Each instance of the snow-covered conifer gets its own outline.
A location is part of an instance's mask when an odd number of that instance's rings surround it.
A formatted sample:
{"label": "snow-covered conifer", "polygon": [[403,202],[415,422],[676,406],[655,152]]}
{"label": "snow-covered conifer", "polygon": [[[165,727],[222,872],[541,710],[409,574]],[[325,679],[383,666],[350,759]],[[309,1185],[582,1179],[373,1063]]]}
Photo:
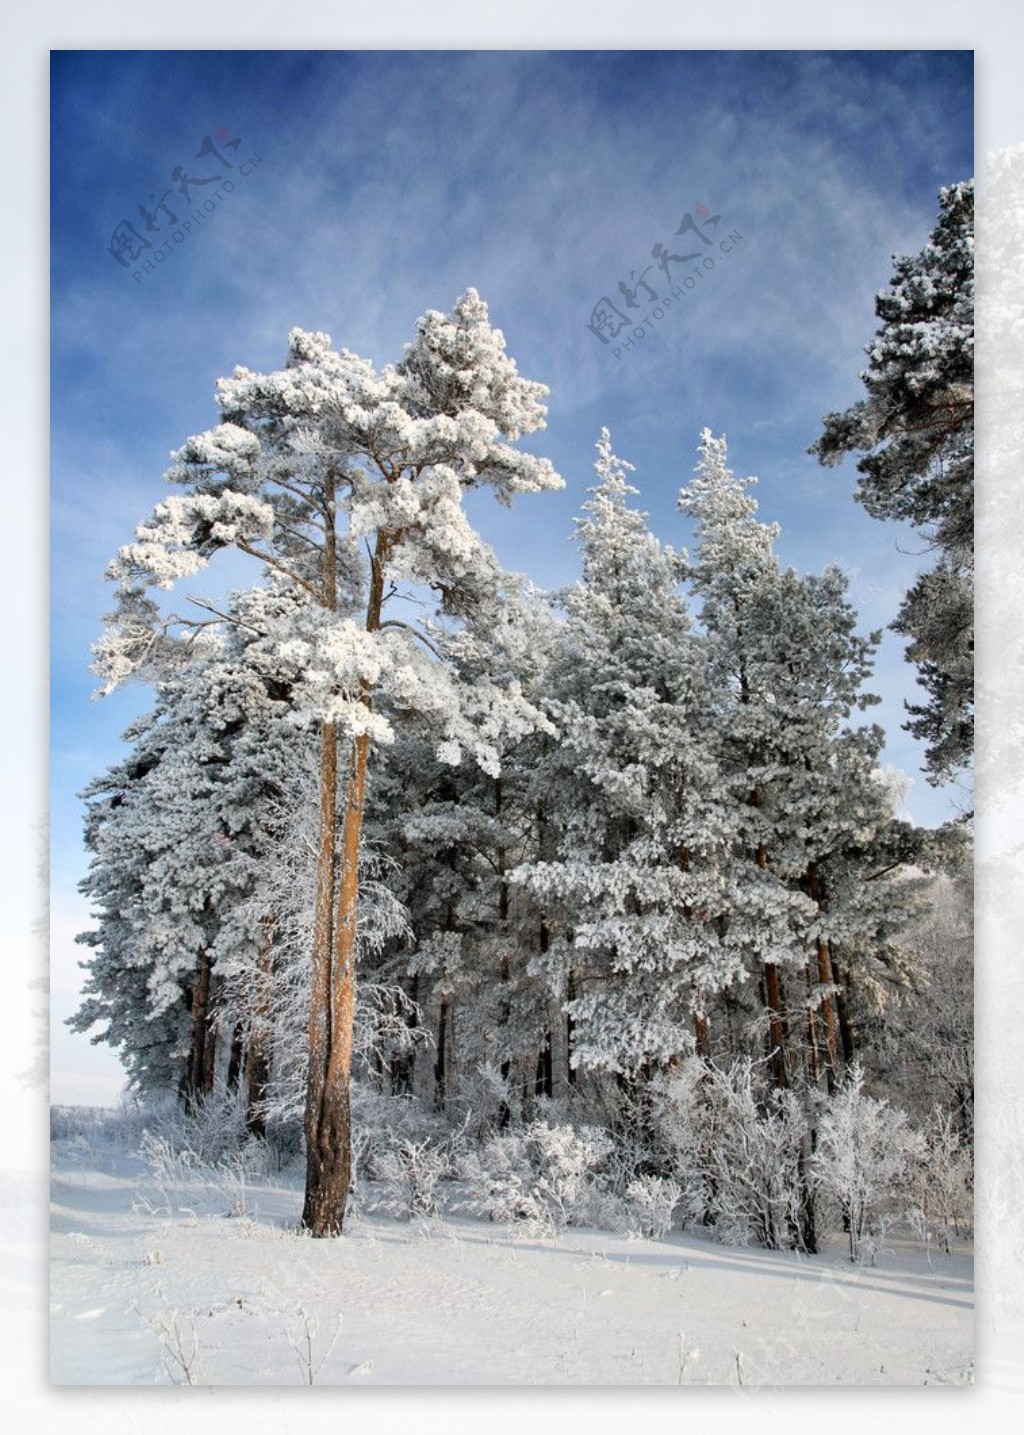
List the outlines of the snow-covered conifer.
{"label": "snow-covered conifer", "polygon": [[619,1073],[651,1072],[692,1049],[710,993],[730,983],[738,972],[719,936],[727,899],[719,856],[728,843],[718,773],[706,738],[709,709],[702,642],[694,636],[677,580],[675,556],[649,532],[644,514],[629,505],[637,491],[626,479],[631,466],[616,458],[606,429],[597,444],[596,485],[590,490],[577,530],[583,565],[583,579],[563,597],[567,616],[552,674],[550,711],[560,736],[544,770],[553,854],[515,874],[551,914],[557,931],[545,964],[558,974],[571,1029],[573,1066]]}
{"label": "snow-covered conifer", "polygon": [[431,722],[440,756],[464,752],[492,774],[498,770],[497,737],[544,720],[515,687],[492,681],[467,689],[452,666],[438,660],[433,628],[399,601],[403,592],[435,594],[439,621],[459,624],[487,605],[502,581],[496,559],[469,524],[461,502],[467,489],[489,487],[501,502],[561,485],[549,462],[517,449],[515,440],[544,426],[543,386],[521,378],[476,291],[469,290],[448,315],[432,310],[421,319],[400,363],[379,370],[319,333],[292,330],[285,367],[267,375],[240,368],[217,385],[221,424],[185,442],[168,476],[186,491],[162,501],[110,567],[120,600],[96,657],[108,688],[166,649],[171,620],[161,615],[147,590],[172,587],[228,547],[248,555],[281,581],[293,601],[288,613],[270,611],[254,622],[267,664],[285,681],[294,718],[318,726],[320,737],[319,821],[306,1120],[307,1180],[303,1224],[318,1236],[340,1231],[350,1179],[350,1082],[354,1030],[359,858],[371,747],[393,740],[392,714],[413,711]]}
{"label": "snow-covered conifer", "polygon": [[928,701],[910,707],[909,730],[925,741],[928,779],[938,784],[967,765],[973,749],[974,425],[974,183],[970,180],[939,191],[939,218],[928,244],[916,255],[896,259],[891,286],[876,297],[876,313],[882,324],[867,351],[870,364],[860,376],[868,395],[843,412],[826,414],[822,435],[811,449],[825,465],[836,465],[849,453],[859,454],[857,498],[874,518],[907,520],[922,532],[939,556],[934,567],[920,575],[904,597],[893,627],[909,640],[907,658],[916,664]]}
{"label": "snow-covered conifer", "polygon": [[[863,690],[878,635],[860,637],[839,570],[808,577],[780,567],[773,548],[778,526],[758,521],[756,500],[726,466],[726,441],[704,430],[696,478],[680,495],[680,506],[695,526],[696,552],[683,566],[700,604],[715,692],[715,754],[729,791],[736,836],[731,872],[731,900],[724,942],[739,952],[761,991],[776,1079],[783,1086],[794,1076],[795,1053],[803,1047],[812,1076],[824,1072],[832,1083],[843,1058],[833,950],[837,942],[853,951],[895,929],[906,907],[882,879],[885,868],[900,863],[878,860],[880,845],[895,843],[893,805],[877,770],[883,735],[878,726],[850,726],[850,716],[878,700]],[[869,876],[880,882],[873,896],[886,898],[886,912],[864,896]]]}
{"label": "snow-covered conifer", "polygon": [[120,1047],[136,1085],[151,1089],[158,1073],[161,1086],[177,1086],[192,1104],[211,1090],[217,1044],[225,1051],[232,1034],[221,1018],[222,981],[217,958],[217,945],[247,940],[237,912],[258,880],[273,821],[266,802],[287,775],[287,752],[302,736],[281,724],[286,707],[222,636],[205,628],[158,685],[156,708],[125,735],[135,744],[131,754],[88,788],[87,845],[94,856],[83,886],[99,926],[81,939],[98,950],[88,964],[87,999],[72,1022],[81,1031],[105,1020],[98,1038]]}

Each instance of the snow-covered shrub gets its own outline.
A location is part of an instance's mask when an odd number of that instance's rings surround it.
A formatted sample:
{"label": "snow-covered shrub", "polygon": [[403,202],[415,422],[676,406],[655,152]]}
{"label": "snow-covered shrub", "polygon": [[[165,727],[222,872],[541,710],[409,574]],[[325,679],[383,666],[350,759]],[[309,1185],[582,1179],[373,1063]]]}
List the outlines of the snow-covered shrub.
{"label": "snow-covered shrub", "polygon": [[166,1134],[147,1130],[143,1134],[137,1153],[145,1162],[153,1179],[162,1185],[179,1184],[188,1179],[202,1164],[196,1152],[187,1146],[177,1146]]}
{"label": "snow-covered shrub", "polygon": [[176,1103],[156,1108],[145,1121],[145,1128],[148,1133],[165,1141],[171,1153],[185,1155],[196,1164],[211,1166],[238,1152],[247,1140],[245,1096],[243,1092],[237,1090],[210,1097],[192,1109],[186,1109]]}
{"label": "snow-covered shrub", "polygon": [[410,1095],[387,1095],[364,1083],[353,1085],[352,1100],[352,1138],[353,1170],[356,1186],[362,1180],[384,1180],[389,1169],[388,1159],[406,1143],[414,1145],[429,1143],[439,1147],[450,1140],[449,1129],[441,1116]]}
{"label": "snow-covered shrub", "polygon": [[517,1157],[522,1154],[518,1137],[505,1136],[492,1139],[484,1148],[465,1153],[459,1163],[458,1174],[469,1192],[458,1204],[457,1208],[497,1223],[519,1226],[530,1234],[545,1235],[553,1233],[554,1223],[544,1203],[532,1188],[531,1173],[523,1170],[517,1162]]}
{"label": "snow-covered shrub", "polygon": [[660,1094],[645,1081],[634,1085],[628,1084],[609,1093],[603,1103],[603,1112],[596,1124],[607,1130],[610,1138],[609,1149],[601,1165],[601,1177],[613,1192],[624,1199],[629,1186],[637,1177],[649,1175],[668,1175],[672,1164],[672,1156],[663,1139],[655,1114]]}
{"label": "snow-covered shrub", "polygon": [[295,1118],[267,1120],[265,1140],[270,1168],[279,1172],[303,1158],[305,1137],[302,1122]]}
{"label": "snow-covered shrub", "polygon": [[802,1244],[807,1194],[802,1168],[809,1132],[805,1114],[793,1093],[772,1089],[761,1064],[742,1056],[723,1069],[694,1058],[661,1084],[658,1118],[666,1143],[674,1153],[673,1177],[680,1186],[680,1204],[685,1225],[701,1220],[712,1226],[717,1238],[728,1244],[745,1244],[752,1240],[773,1249],[786,1249]]}
{"label": "snow-covered shrub", "polygon": [[518,1130],[489,1138],[482,1147],[463,1156],[458,1173],[470,1190],[462,1208],[495,1221],[523,1225],[539,1233],[591,1220],[588,1203],[594,1187],[594,1173],[608,1151],[609,1137],[594,1127],[574,1131],[569,1125],[550,1126],[540,1120]]}
{"label": "snow-covered shrub", "polygon": [[376,1157],[373,1164],[374,1179],[383,1185],[385,1191],[367,1203],[370,1209],[393,1216],[409,1219],[419,1216],[429,1217],[439,1214],[441,1207],[440,1183],[452,1174],[451,1159],[448,1151],[428,1140],[418,1142],[404,1141],[396,1148]]}
{"label": "snow-covered shrub", "polygon": [[947,1253],[951,1251],[953,1237],[961,1235],[973,1226],[973,1163],[971,1150],[957,1132],[953,1117],[941,1108],[935,1107],[930,1125],[923,1133],[923,1148],[912,1177],[912,1195],[916,1205],[913,1223],[922,1239],[937,1238]]}
{"label": "snow-covered shrub", "polygon": [[442,1117],[411,1095],[387,1095],[362,1082],[353,1089],[352,1154],[353,1183],[363,1209],[402,1219],[435,1214],[441,1209],[440,1182],[451,1176],[458,1133],[452,1134]]}
{"label": "snow-covered shrub", "polygon": [[500,1069],[492,1062],[480,1063],[472,1077],[463,1076],[457,1081],[455,1093],[449,1104],[449,1109],[453,1117],[458,1120],[466,1139],[474,1144],[479,1143],[498,1130],[515,1110],[517,1101],[510,1079],[502,1075]]}
{"label": "snow-covered shrub", "polygon": [[266,1178],[270,1171],[272,1158],[270,1150],[264,1141],[250,1136],[237,1152],[231,1153],[217,1162],[212,1172],[211,1184],[217,1192],[226,1214],[232,1217],[242,1217],[250,1214],[253,1208],[250,1199],[250,1190],[253,1183]]}
{"label": "snow-covered shrub", "polygon": [[273,1160],[266,1142],[249,1134],[245,1128],[243,1098],[234,1092],[221,1099],[211,1099],[190,1112],[177,1105],[164,1105],[145,1114],[136,1153],[148,1167],[149,1196],[141,1189],[138,1203],[169,1212],[187,1199],[189,1210],[212,1205],[220,1215],[241,1216],[250,1212],[249,1189],[253,1182],[267,1177]]}
{"label": "snow-covered shrub", "polygon": [[662,1239],[672,1227],[673,1216],[682,1196],[682,1188],[672,1179],[648,1175],[641,1175],[634,1178],[625,1191],[629,1214],[629,1230],[639,1235],[654,1239]]}
{"label": "snow-covered shrub", "polygon": [[851,1261],[870,1257],[883,1222],[908,1211],[911,1203],[911,1183],[915,1167],[922,1161],[925,1151],[924,1136],[912,1129],[905,1112],[891,1107],[887,1100],[872,1098],[864,1093],[864,1071],[855,1064],[842,1087],[830,1101],[819,1122],[811,1172],[816,1189],[837,1204],[848,1232]]}

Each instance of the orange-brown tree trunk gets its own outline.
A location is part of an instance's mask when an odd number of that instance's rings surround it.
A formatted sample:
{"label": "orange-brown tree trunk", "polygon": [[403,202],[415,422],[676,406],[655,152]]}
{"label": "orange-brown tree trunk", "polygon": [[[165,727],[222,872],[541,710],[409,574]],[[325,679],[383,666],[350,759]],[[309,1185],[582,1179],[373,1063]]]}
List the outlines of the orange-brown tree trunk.
{"label": "orange-brown tree trunk", "polygon": [[[827,995],[822,1002],[822,1012],[825,1031],[827,1085],[830,1092],[834,1090],[839,1073],[840,1062],[838,1030],[835,1005],[832,995]],[[833,974],[828,942],[820,939],[817,943],[817,973],[819,984],[828,987],[833,986]]]}
{"label": "orange-brown tree trunk", "polygon": [[315,1237],[341,1234],[351,1177],[350,1090],[355,1004],[355,967],[358,907],[358,867],[370,739],[365,734],[354,738],[345,788],[345,802],[341,836],[340,867],[332,959],[327,973],[328,1009],[325,1013],[329,1039],[325,1044],[318,1092],[320,1109],[307,1111],[307,1177],[303,1223]]}
{"label": "orange-brown tree trunk", "polygon": [[787,1088],[788,1082],[785,1018],[778,964],[766,961],[763,965],[765,998],[769,1022],[769,1037],[771,1049],[771,1068],[776,1087]]}
{"label": "orange-brown tree trunk", "polygon": [[[359,866],[370,740],[365,732],[352,739],[345,785],[339,856],[335,862],[338,784],[337,731],[332,723],[322,725],[320,832],[313,982],[309,1030],[310,1068],[306,1118],[307,1171],[302,1223],[316,1238],[341,1234],[351,1178],[351,1116],[350,1091],[355,1007]],[[374,633],[380,628],[384,591],[384,567],[392,539],[387,533],[379,531],[371,563],[366,630]],[[325,549],[325,605],[337,611],[334,537]],[[372,706],[372,688],[365,685],[360,699],[368,711]]]}

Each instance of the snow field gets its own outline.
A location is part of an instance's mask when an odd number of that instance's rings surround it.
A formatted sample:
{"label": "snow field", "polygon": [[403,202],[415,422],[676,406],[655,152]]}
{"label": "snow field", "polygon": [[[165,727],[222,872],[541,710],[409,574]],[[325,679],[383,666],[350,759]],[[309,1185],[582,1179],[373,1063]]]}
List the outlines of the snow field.
{"label": "snow field", "polygon": [[297,1233],[302,1187],[297,1172],[237,1186],[201,1171],[161,1185],[142,1161],[116,1146],[80,1138],[53,1145],[50,1378],[58,1386],[194,1384],[237,1387],[298,1385],[459,1386],[732,1386],[740,1395],[793,1386],[966,1384],[973,1379],[972,1259],[966,1245],[948,1256],[896,1242],[880,1251],[876,1266],[851,1267],[840,1240],[819,1257],[719,1246],[699,1236],[673,1234],[658,1242],[576,1227],[541,1239],[456,1215],[409,1223],[355,1213],[339,1240],[314,1241]]}

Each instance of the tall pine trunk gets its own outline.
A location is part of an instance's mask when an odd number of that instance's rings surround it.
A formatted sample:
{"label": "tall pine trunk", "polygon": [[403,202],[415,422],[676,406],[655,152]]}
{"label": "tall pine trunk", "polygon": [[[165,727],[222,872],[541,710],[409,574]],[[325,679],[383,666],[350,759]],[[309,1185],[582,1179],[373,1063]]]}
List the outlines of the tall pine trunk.
{"label": "tall pine trunk", "polygon": [[257,988],[255,998],[255,1021],[249,1036],[244,1056],[245,1098],[245,1127],[252,1135],[262,1139],[266,1137],[266,1124],[263,1104],[270,1075],[270,1047],[269,1028],[271,1016],[271,988],[274,956],[275,918],[271,915],[261,918],[258,957]]}
{"label": "tall pine trunk", "polygon": [[[780,1089],[788,1088],[787,1029],[779,968],[776,962],[762,961],[764,1003],[768,1017],[771,1068],[775,1085]],[[767,852],[763,842],[759,842],[756,851],[756,859],[759,870],[767,870]],[[756,786],[752,794],[752,805],[758,808],[763,806],[763,796]]]}
{"label": "tall pine trunk", "polygon": [[[830,1093],[834,1092],[840,1072],[840,1037],[835,1000],[830,992],[821,999],[821,1010],[825,1033],[827,1087]],[[817,980],[822,987],[831,988],[835,983],[829,941],[823,936],[819,935],[816,941]],[[810,863],[808,869],[808,889],[820,912],[824,912],[827,906],[822,880],[816,863]]]}
{"label": "tall pine trunk", "polygon": [[784,1005],[778,963],[765,961],[763,965],[764,998],[768,1016],[771,1068],[775,1085],[780,1089],[788,1088],[787,1039]]}
{"label": "tall pine trunk", "polygon": [[[333,722],[323,722],[320,777],[320,812],[312,989],[309,1030],[309,1072],[305,1126],[307,1165],[302,1225],[316,1238],[341,1234],[351,1179],[351,1073],[353,1050],[360,853],[370,741],[365,732],[351,740],[346,778],[339,853],[336,859],[338,776],[338,732]],[[381,531],[372,557],[366,624],[367,632],[379,631],[384,587],[384,567],[390,539]],[[329,610],[337,612],[336,547],[332,527],[324,551],[324,601]],[[368,710],[372,705],[372,690],[365,684],[360,699]]]}
{"label": "tall pine trunk", "polygon": [[307,1171],[302,1225],[316,1234],[327,1234],[319,1228],[324,1189],[330,1177],[330,1142],[324,1126],[324,1096],[332,1036],[331,975],[334,924],[335,848],[337,791],[337,732],[333,723],[327,721],[322,725],[319,782],[320,805],[310,1013],[308,1035],[309,1058],[305,1128]]}
{"label": "tall pine trunk", "polygon": [[[358,903],[358,867],[370,739],[364,734],[353,739],[346,784],[339,861],[340,868],[336,912],[332,909],[333,950],[328,946],[326,972],[315,962],[315,998],[311,1005],[309,1098],[306,1121],[307,1175],[302,1223],[316,1237],[341,1234],[351,1178],[351,1123],[350,1092],[355,1004],[355,969]],[[327,856],[321,851],[321,861],[326,869]],[[330,861],[333,875],[333,841]],[[316,959],[325,955],[317,949]],[[318,927],[317,948],[321,934]]]}

